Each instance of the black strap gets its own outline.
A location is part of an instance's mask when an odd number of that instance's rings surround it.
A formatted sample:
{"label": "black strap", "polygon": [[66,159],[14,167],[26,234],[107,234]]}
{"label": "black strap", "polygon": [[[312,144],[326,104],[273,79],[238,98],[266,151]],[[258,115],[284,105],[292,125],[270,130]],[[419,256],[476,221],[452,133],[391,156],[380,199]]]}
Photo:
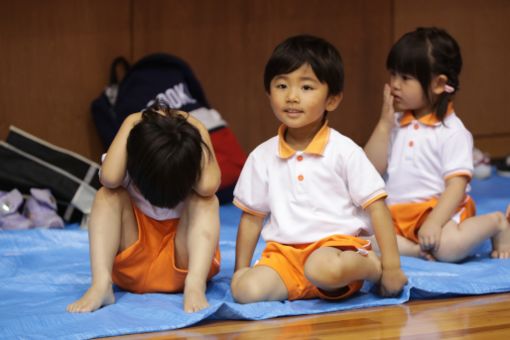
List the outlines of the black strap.
{"label": "black strap", "polygon": [[119,82],[119,78],[117,75],[118,65],[122,66],[125,75],[131,67],[129,62],[124,58],[124,57],[120,56],[113,60],[110,71],[110,81],[109,85],[116,84],[120,83]]}

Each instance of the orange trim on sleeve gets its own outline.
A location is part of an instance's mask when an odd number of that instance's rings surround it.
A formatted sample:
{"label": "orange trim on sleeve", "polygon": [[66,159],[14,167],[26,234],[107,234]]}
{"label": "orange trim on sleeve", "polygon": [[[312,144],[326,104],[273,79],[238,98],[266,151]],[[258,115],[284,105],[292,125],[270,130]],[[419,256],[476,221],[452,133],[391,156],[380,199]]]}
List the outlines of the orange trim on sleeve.
{"label": "orange trim on sleeve", "polygon": [[249,208],[235,198],[234,197],[233,203],[234,205],[243,211],[252,215],[254,215],[260,217],[264,217],[268,214],[266,213],[260,212]]}
{"label": "orange trim on sleeve", "polygon": [[371,198],[363,204],[362,203],[362,208],[365,209],[370,205],[376,201],[380,199],[386,198],[389,195],[385,192],[381,192],[383,193],[378,194],[372,198]]}
{"label": "orange trim on sleeve", "polygon": [[472,173],[469,171],[465,170],[462,170],[458,171],[450,173],[446,176],[444,178],[445,181],[454,177],[462,176],[467,177],[468,177],[469,182],[472,178]]}

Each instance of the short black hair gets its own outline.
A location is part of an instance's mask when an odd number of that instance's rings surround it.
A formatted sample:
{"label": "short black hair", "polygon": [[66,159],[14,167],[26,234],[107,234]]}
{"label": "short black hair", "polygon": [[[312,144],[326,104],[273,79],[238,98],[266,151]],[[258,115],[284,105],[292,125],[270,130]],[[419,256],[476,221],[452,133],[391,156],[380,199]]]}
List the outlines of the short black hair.
{"label": "short black hair", "polygon": [[173,208],[190,194],[201,173],[202,145],[207,146],[203,141],[197,128],[187,121],[187,117],[170,108],[161,102],[157,101],[150,107],[143,111],[141,120],[131,129],[127,142],[127,171],[133,182],[145,199],[155,206],[169,208]]}
{"label": "short black hair", "polygon": [[288,38],[278,45],[274,50],[266,65],[264,73],[264,84],[266,92],[270,93],[270,84],[273,78],[279,75],[291,73],[305,64],[309,64],[312,68],[319,81],[328,85],[328,95],[338,95],[343,91],[344,81],[344,69],[341,55],[333,45],[321,38],[309,35],[299,35]]}
{"label": "short black hair", "polygon": [[[407,33],[400,38],[391,49],[387,58],[386,66],[388,70],[398,73],[411,75],[419,81],[427,99],[430,101],[428,90],[434,76],[444,74],[448,79],[447,84],[455,89],[455,93],[460,89],[459,77],[462,67],[462,59],[459,45],[453,37],[443,29],[434,27],[420,27],[413,31]],[[444,119],[448,104],[454,94],[444,92],[433,105],[437,116],[440,120]]]}

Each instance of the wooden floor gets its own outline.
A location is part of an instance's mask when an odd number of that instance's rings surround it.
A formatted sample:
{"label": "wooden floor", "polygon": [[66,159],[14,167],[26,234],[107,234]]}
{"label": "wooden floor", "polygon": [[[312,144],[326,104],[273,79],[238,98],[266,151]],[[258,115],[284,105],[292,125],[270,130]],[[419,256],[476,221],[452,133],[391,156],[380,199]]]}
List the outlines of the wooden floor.
{"label": "wooden floor", "polygon": [[481,296],[415,301],[400,305],[362,309],[323,314],[280,318],[258,321],[220,321],[210,322],[187,328],[173,331],[122,336],[110,338],[126,340],[137,339],[184,339],[193,338],[216,339],[261,339],[265,340],[280,339],[425,339],[510,339],[510,293]]}

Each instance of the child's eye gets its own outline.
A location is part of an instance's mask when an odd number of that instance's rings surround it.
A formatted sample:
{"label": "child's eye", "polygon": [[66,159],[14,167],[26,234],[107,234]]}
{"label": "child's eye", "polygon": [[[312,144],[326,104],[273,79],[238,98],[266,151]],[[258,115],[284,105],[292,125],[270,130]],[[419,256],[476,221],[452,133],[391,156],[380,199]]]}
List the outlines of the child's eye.
{"label": "child's eye", "polygon": [[415,78],[409,75],[402,75],[402,79],[408,81],[406,80],[411,80]]}
{"label": "child's eye", "polygon": [[283,89],[287,88],[287,85],[282,83],[278,83],[274,86],[278,89]]}
{"label": "child's eye", "polygon": [[312,90],[315,88],[309,85],[303,85],[303,90],[307,91]]}

